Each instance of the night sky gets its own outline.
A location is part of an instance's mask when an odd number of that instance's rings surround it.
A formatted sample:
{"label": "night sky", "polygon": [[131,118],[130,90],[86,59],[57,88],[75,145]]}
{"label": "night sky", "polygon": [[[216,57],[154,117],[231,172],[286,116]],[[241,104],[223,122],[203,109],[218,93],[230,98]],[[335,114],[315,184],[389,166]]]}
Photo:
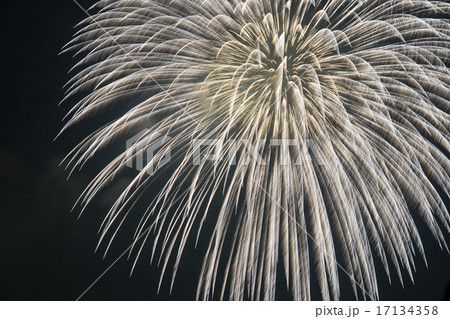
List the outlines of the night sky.
{"label": "night sky", "polygon": [[[87,15],[71,0],[53,1],[8,1],[12,7],[3,9],[8,21],[3,33],[2,42],[3,68],[7,70],[3,77],[2,114],[0,160],[0,282],[2,300],[75,300],[103,273],[118,259],[84,296],[81,300],[195,300],[196,284],[203,255],[201,251],[187,248],[172,293],[169,292],[170,278],[164,278],[161,292],[157,293],[160,271],[156,264],[150,266],[149,255],[144,253],[131,277],[130,273],[134,259],[127,260],[127,255],[117,259],[131,242],[126,234],[116,240],[108,254],[103,258],[104,246],[94,253],[99,237],[97,232],[101,222],[126,177],[101,194],[79,219],[80,208],[71,209],[78,197],[101,165],[101,160],[95,161],[67,180],[68,172],[58,165],[63,158],[89,130],[89,125],[77,127],[53,142],[63,125],[63,117],[73,104],[71,100],[58,106],[64,95],[63,85],[70,79],[69,69],[78,61],[69,54],[58,55],[64,45],[73,37],[74,26]],[[416,259],[415,285],[404,272],[404,289],[394,273],[391,285],[380,267],[378,275],[380,300],[442,300],[450,281],[450,255],[442,250],[423,226],[419,225],[428,259],[428,270],[419,255]],[[340,273],[343,300],[354,300],[349,281],[344,273]],[[290,299],[280,278],[279,299]],[[96,1],[78,1],[86,9]],[[312,297],[319,300],[320,296],[313,284]],[[446,233],[446,241],[450,243],[450,235]]]}

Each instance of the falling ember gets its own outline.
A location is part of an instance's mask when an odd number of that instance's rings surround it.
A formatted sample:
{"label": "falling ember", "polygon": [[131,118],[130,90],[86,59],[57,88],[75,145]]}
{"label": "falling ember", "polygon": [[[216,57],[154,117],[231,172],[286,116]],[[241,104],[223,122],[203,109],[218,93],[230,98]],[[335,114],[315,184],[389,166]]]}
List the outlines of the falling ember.
{"label": "falling ember", "polygon": [[[416,213],[426,224],[440,245],[447,248],[441,228],[450,231],[450,217],[446,205],[450,190],[450,115],[450,4],[443,1],[261,0],[105,0],[97,3],[98,13],[84,20],[78,33],[65,50],[79,53],[78,72],[69,84],[67,98],[84,91],[85,95],[70,111],[71,118],[64,129],[115,106],[121,114],[88,136],[66,158],[70,167],[79,167],[120,136],[131,140],[126,150],[102,168],[81,197],[82,206],[88,205],[99,191],[125,170],[131,154],[135,157],[144,149],[152,149],[151,155],[106,215],[102,228],[101,242],[114,238],[131,204],[141,195],[157,173],[166,170],[166,182],[159,194],[148,201],[149,206],[136,226],[134,251],[140,256],[145,242],[150,242],[152,255],[161,247],[162,278],[170,269],[174,278],[188,238],[198,238],[206,219],[214,225],[199,277],[197,299],[209,299],[214,292],[227,299],[276,299],[277,266],[283,268],[293,299],[310,300],[311,276],[316,273],[323,299],[339,299],[339,272],[349,276],[355,293],[372,300],[379,297],[374,260],[380,260],[389,276],[393,270],[401,277],[404,270],[413,277],[415,249],[425,258],[424,249],[413,217]],[[169,152],[177,166],[171,170],[161,164]],[[211,203],[219,194],[223,205],[213,209]],[[132,140],[142,127],[148,128]],[[174,265],[169,264],[169,257],[174,257]],[[231,247],[225,255],[224,246]]]}

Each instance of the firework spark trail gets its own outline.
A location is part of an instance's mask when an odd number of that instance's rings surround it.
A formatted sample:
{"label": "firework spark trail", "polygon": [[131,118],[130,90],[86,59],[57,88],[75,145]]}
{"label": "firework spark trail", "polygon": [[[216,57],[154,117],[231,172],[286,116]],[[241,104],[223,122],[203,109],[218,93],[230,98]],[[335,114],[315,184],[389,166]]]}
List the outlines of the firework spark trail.
{"label": "firework spark trail", "polygon": [[[172,285],[188,236],[199,236],[207,217],[215,223],[200,275],[197,298],[208,299],[219,289],[222,298],[243,299],[246,293],[253,299],[275,299],[277,268],[281,256],[288,285],[295,299],[310,299],[310,264],[314,264],[323,299],[337,299],[339,295],[337,255],[341,255],[357,296],[359,287],[364,295],[378,296],[374,259],[379,258],[390,277],[389,259],[401,280],[403,268],[413,277],[415,248],[425,258],[424,249],[410,210],[420,215],[441,246],[447,247],[439,223],[449,231],[450,216],[438,189],[448,199],[450,191],[450,133],[450,73],[450,4],[441,1],[405,0],[380,1],[150,0],[99,1],[99,12],[83,21],[81,29],[67,49],[83,54],[66,97],[89,92],[72,110],[65,129],[109,107],[140,96],[143,100],[123,109],[121,115],[91,134],[68,155],[69,165],[80,167],[97,152],[121,136],[127,136],[143,127],[151,128],[128,149],[110,162],[88,186],[81,198],[84,207],[125,168],[130,154],[155,144],[154,132],[170,138],[122,193],[107,215],[102,226],[101,242],[109,239],[108,248],[128,213],[128,209],[152,181],[147,169],[156,165],[170,149],[176,150],[172,157],[179,163],[136,227],[136,241],[146,231],[144,243],[132,248],[139,255],[152,232],[152,257],[159,250],[163,276],[170,266],[169,257],[175,257]],[[258,149],[265,166],[243,155],[249,150],[245,142],[282,141],[278,148],[263,142]],[[306,141],[313,141],[322,165],[312,160]],[[171,214],[164,213],[173,203],[179,194],[183,203]],[[220,211],[209,210],[213,201],[223,191]],[[226,154],[238,147],[235,166],[229,165]],[[200,147],[195,141],[212,139],[222,142]],[[224,160],[213,162],[208,159],[207,154],[219,154]],[[220,272],[224,272],[221,288],[214,287]],[[288,139],[297,141],[299,148],[289,148]],[[192,157],[201,153],[198,165],[192,165]],[[230,229],[235,211],[237,215],[236,228]],[[223,248],[232,240],[228,258]],[[298,164],[296,158],[305,159]]]}

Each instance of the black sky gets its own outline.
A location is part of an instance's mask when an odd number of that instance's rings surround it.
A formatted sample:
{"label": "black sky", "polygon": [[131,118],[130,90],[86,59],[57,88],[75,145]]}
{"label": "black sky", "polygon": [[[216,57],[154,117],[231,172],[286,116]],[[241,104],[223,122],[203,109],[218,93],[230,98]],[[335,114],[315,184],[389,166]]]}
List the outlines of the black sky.
{"label": "black sky", "polygon": [[[114,187],[104,194],[77,220],[80,208],[70,211],[78,196],[95,173],[95,164],[76,174],[66,182],[67,174],[58,164],[83,134],[70,133],[53,142],[63,124],[62,118],[71,106],[70,102],[57,106],[64,96],[63,86],[69,79],[68,71],[76,61],[70,54],[58,55],[63,45],[70,40],[74,32],[73,27],[87,15],[71,0],[54,1],[16,1],[3,11],[6,16],[6,31],[2,39],[3,68],[7,70],[3,77],[3,92],[0,158],[0,248],[1,300],[75,300],[119,257],[129,242],[119,240],[103,260],[103,250],[94,253],[98,238],[97,231],[116,191]],[[157,295],[157,288],[160,271],[156,265],[150,266],[148,259],[142,259],[132,277],[129,276],[133,260],[119,259],[91,289],[83,296],[83,300],[194,300],[201,252],[190,249],[182,264],[172,294],[168,292],[169,281],[165,280],[161,292]],[[416,259],[415,285],[405,276],[405,289],[394,274],[391,286],[381,270],[378,275],[381,300],[440,300],[444,298],[444,292],[450,280],[450,255],[441,250],[429,233],[421,229],[430,269],[426,268],[419,255]],[[342,272],[343,300],[353,299],[349,283]],[[85,9],[95,1],[78,1]],[[280,296],[283,300],[289,296],[280,290]],[[317,291],[313,291],[313,297],[318,298]]]}

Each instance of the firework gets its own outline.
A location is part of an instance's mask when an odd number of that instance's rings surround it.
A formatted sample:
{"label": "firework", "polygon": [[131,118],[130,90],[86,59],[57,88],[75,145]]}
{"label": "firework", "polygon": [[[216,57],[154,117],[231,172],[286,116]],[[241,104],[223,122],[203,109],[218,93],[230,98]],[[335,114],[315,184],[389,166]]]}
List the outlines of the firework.
{"label": "firework", "polygon": [[[185,0],[135,0],[130,1],[99,1],[97,13],[83,21],[80,31],[66,49],[77,52],[81,58],[67,95],[86,94],[71,110],[67,127],[115,107],[115,118],[88,136],[68,156],[69,166],[80,167],[96,153],[119,138],[130,138],[143,128],[147,128],[98,173],[81,197],[82,205],[88,205],[99,191],[114,180],[145,148],[155,150],[109,211],[102,226],[101,241],[112,240],[133,204],[159,172],[168,174],[164,187],[150,203],[136,227],[134,250],[139,257],[147,241],[152,244],[151,253],[160,255],[163,276],[170,267],[174,278],[188,237],[199,237],[206,220],[214,225],[199,277],[197,299],[209,299],[215,291],[221,298],[274,300],[278,266],[282,267],[294,299],[309,300],[312,273],[316,275],[324,299],[338,299],[340,266],[350,278],[355,293],[370,299],[379,298],[374,260],[379,259],[389,276],[393,269],[402,279],[402,271],[413,274],[415,248],[425,257],[413,214],[421,217],[441,246],[446,246],[442,229],[449,230],[450,217],[444,202],[449,197],[450,185],[449,171],[450,83],[450,4],[442,1],[402,0],[381,1]],[[170,170],[160,164],[169,152],[175,165]],[[217,209],[212,209],[211,203],[219,197],[223,204]]]}

